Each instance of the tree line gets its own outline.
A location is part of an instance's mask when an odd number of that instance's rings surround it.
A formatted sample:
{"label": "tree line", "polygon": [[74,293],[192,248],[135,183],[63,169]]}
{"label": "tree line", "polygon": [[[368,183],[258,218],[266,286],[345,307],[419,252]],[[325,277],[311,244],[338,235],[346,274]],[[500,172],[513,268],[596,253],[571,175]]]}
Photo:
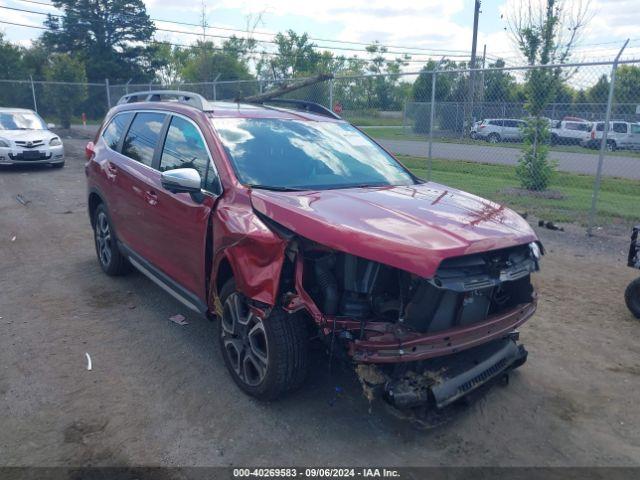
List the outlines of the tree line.
{"label": "tree line", "polygon": [[[330,72],[337,76],[373,75],[365,79],[335,82],[333,98],[343,103],[345,110],[401,110],[406,101],[429,102],[431,98],[431,73],[437,66],[433,60],[423,65],[417,78],[400,76],[412,59],[406,55],[390,59],[388,50],[377,42],[368,46],[361,56],[344,56],[321,50],[307,35],[289,31],[278,33],[274,38],[275,50],[261,52],[258,40],[234,36],[215,42],[204,35],[191,45],[180,45],[154,39],[157,32],[142,0],[56,0],[52,3],[62,11],[63,15],[50,15],[46,18],[42,35],[26,48],[9,43],[0,33],[0,79],[24,79],[31,77],[38,80],[104,84],[106,78],[113,84],[160,83],[164,85],[179,85],[183,83],[244,80],[261,80],[264,89],[282,80]],[[41,91],[51,109],[66,123],[81,112],[97,118],[103,114],[106,101],[104,89],[51,85]],[[481,75],[481,83],[474,95],[474,101],[527,103],[529,82],[518,81],[510,71],[488,70]],[[437,102],[467,102],[470,96],[470,78],[467,72],[454,72],[468,67],[468,63],[446,60],[439,67],[435,95]],[[604,75],[589,88],[575,89],[562,76],[554,77],[553,93],[544,99],[545,103],[602,103],[606,101],[609,79]],[[626,102],[640,102],[640,68],[624,65],[619,69],[616,100]],[[221,84],[215,93],[218,99],[228,99],[256,93],[260,86],[256,81],[230,85]],[[26,86],[16,93],[15,89],[2,88],[0,102],[6,106],[17,101],[16,96],[24,97],[22,103],[29,102],[30,92]],[[310,91],[297,92],[299,96],[328,102],[328,86],[323,84]],[[506,64],[499,60],[487,66],[501,69]],[[213,92],[201,92],[210,98]]]}

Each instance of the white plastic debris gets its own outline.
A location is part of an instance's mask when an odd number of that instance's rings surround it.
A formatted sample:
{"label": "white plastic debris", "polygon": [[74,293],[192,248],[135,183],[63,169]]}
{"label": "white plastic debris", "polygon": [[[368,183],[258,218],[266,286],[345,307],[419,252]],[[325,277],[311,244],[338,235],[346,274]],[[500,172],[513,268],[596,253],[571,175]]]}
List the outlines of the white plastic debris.
{"label": "white plastic debris", "polygon": [[183,315],[179,314],[177,314],[170,317],[169,316],[169,320],[177,324],[182,326],[184,325],[188,325],[188,323]]}
{"label": "white plastic debris", "polygon": [[92,370],[92,361],[90,356],[89,353],[85,353],[85,354],[87,361],[87,370],[90,371]]}
{"label": "white plastic debris", "polygon": [[17,237],[15,234],[11,236],[10,240],[11,242],[15,242],[15,241]]}

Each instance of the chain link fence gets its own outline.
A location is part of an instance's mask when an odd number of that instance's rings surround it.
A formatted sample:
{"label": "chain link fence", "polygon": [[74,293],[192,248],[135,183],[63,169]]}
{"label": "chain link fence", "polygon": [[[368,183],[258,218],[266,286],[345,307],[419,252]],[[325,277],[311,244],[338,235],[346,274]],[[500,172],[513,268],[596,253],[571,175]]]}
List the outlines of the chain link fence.
{"label": "chain link fence", "polygon": [[[320,103],[360,128],[399,158],[420,177],[471,192],[547,220],[581,223],[591,231],[595,225],[610,223],[640,223],[640,61],[598,62],[557,66],[493,68],[475,70],[446,68],[407,74],[340,77],[291,92],[284,97]],[[184,90],[198,93],[211,100],[234,100],[277,88],[282,82],[259,80],[225,81],[169,85],[147,84],[67,84],[26,80],[22,81],[1,81],[0,105],[37,109],[47,120],[54,122],[64,104],[71,109],[73,121],[79,124],[81,117],[98,122],[121,96],[132,92],[162,89]]]}

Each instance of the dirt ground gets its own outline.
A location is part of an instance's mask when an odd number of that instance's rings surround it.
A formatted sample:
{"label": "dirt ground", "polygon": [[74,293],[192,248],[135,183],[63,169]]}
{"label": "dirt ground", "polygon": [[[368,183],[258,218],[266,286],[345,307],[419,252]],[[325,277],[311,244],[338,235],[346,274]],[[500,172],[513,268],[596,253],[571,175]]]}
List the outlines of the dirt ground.
{"label": "dirt ground", "polygon": [[[587,239],[581,229],[571,228],[566,232],[539,231],[548,253],[535,280],[540,296],[539,313],[521,329],[521,339],[530,352],[528,363],[512,375],[509,386],[494,388],[441,427],[425,431],[390,414],[382,404],[374,404],[371,413],[355,377],[347,370],[329,371],[323,355],[318,355],[305,388],[281,401],[265,405],[242,394],[227,374],[214,339],[214,324],[190,312],[138,273],[116,279],[102,275],[96,260],[86,211],[83,148],[85,140],[67,139],[68,160],[65,169],[13,169],[0,172],[0,464],[16,466],[93,465],[372,465],[405,466],[439,465],[546,466],[640,465],[640,323],[626,310],[622,294],[627,283],[638,274],[625,266],[628,233]],[[183,313],[190,323],[182,327],[167,320],[172,314]],[[87,371],[85,351],[90,354],[94,369]],[[20,194],[26,206],[15,199]]]}

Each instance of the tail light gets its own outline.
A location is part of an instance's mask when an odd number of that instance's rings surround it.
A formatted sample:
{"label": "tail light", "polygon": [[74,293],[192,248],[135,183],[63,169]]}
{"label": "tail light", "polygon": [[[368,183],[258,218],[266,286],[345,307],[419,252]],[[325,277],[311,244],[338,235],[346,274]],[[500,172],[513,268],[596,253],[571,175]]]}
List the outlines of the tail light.
{"label": "tail light", "polygon": [[478,127],[477,126],[478,130],[485,128],[486,125],[482,124],[481,123]]}
{"label": "tail light", "polygon": [[85,148],[85,157],[87,160],[91,160],[95,152],[94,149],[94,143],[92,142],[88,142]]}
{"label": "tail light", "polygon": [[595,139],[595,131],[592,130],[591,133],[591,139]]}

